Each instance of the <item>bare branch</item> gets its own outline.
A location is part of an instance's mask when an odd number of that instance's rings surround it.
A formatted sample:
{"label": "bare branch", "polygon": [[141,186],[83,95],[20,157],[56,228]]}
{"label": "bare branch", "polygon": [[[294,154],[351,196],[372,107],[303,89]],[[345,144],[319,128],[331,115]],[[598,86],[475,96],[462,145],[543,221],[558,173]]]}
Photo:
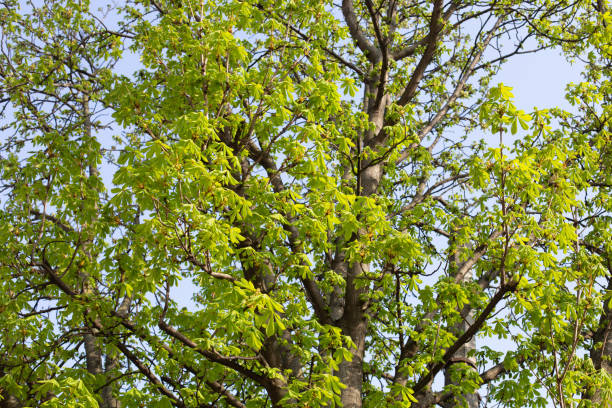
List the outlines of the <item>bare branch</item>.
{"label": "bare branch", "polygon": [[[423,140],[426,135],[438,124],[458,98],[465,86],[468,80],[475,71],[476,66],[480,60],[484,52],[494,35],[503,18],[499,17],[482,44],[476,44],[473,48],[478,49],[469,66],[460,78],[453,92],[447,100],[444,105],[429,122],[426,126],[422,128],[418,135],[418,140]],[[412,147],[412,146],[403,151],[396,163],[400,163],[407,158]]]}
{"label": "bare branch", "polygon": [[429,32],[425,40],[426,48],[409,81],[397,104],[401,106],[405,105],[412,99],[416,92],[418,85],[423,77],[426,68],[432,60],[438,44],[438,37],[441,27],[441,23],[440,18],[442,10],[443,0],[435,0],[429,26]]}
{"label": "bare branch", "polygon": [[366,37],[359,26],[355,12],[352,0],[342,0],[342,12],[352,38],[356,41],[358,46],[367,58],[374,64],[378,63],[381,60],[382,56],[381,50],[374,46]]}

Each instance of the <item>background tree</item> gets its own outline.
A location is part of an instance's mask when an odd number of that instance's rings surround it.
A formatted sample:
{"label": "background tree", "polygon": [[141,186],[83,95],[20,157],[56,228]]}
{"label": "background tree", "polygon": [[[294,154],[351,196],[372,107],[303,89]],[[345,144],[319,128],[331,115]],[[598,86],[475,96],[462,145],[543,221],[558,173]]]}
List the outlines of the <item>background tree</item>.
{"label": "background tree", "polygon": [[[360,407],[401,406],[478,406],[482,400],[510,407],[605,406],[611,393],[608,290],[600,284],[610,281],[610,202],[609,69],[610,19],[605,2],[405,1],[360,2],[129,1],[107,14],[90,11],[89,3],[45,1],[42,5],[3,0],[1,12],[2,42],[0,95],[5,113],[1,172],[3,185],[0,272],[2,277],[0,369],[4,406],[200,407],[329,406]],[[568,98],[580,108],[574,115],[558,109],[525,112],[514,105],[511,87],[489,84],[506,58],[557,46],[570,57],[587,58],[585,82],[568,89]],[[113,67],[133,54],[141,58],[133,76]]]}

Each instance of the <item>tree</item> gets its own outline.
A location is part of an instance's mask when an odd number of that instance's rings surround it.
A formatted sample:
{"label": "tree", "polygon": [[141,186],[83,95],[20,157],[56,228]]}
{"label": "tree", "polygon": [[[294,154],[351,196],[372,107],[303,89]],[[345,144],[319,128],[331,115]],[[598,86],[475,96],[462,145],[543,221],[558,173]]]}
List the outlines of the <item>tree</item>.
{"label": "tree", "polygon": [[[314,2],[310,1],[130,1],[105,12],[92,10],[88,1],[26,3],[3,0],[1,12],[0,99],[3,109],[1,240],[0,385],[3,406],[198,407],[282,407],[479,406],[481,400],[510,407],[605,406],[612,400],[611,270],[610,209],[610,15],[605,1],[371,1]],[[513,56],[552,47],[585,61],[585,81],[567,89],[576,112],[540,108],[528,113],[514,105],[511,88],[493,81],[502,63]],[[119,67],[135,55],[141,59],[133,74]]]}

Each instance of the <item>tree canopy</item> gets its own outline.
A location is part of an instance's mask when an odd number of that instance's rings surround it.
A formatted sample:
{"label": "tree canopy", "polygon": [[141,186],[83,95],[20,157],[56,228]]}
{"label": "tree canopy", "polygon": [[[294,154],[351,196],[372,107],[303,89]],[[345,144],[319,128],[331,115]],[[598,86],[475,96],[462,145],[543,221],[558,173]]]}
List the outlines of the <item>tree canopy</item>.
{"label": "tree canopy", "polygon": [[[612,20],[608,1],[410,0],[126,0],[104,10],[85,0],[0,1],[0,407],[241,407],[612,407],[612,141]],[[511,85],[499,83],[495,76],[512,57],[553,48],[584,68],[581,82],[567,85],[566,102],[573,108],[516,106]]]}

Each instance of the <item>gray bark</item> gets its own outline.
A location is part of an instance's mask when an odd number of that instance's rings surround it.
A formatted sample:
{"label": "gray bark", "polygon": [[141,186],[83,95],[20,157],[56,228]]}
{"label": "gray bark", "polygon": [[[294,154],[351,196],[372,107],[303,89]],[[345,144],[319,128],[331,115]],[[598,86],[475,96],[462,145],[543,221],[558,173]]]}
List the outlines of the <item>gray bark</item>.
{"label": "gray bark", "polygon": [[[470,352],[476,349],[476,343],[474,337],[459,348],[453,355],[449,365],[444,369],[445,385],[461,385],[451,378],[451,374],[455,364],[466,364],[476,370],[476,361],[474,357],[470,356]],[[477,392],[470,394],[466,394],[449,398],[444,404],[444,408],[453,408],[457,407],[466,408],[478,408],[480,398]],[[473,310],[467,304],[462,312],[463,320],[451,328],[457,337],[467,331],[474,322]],[[456,275],[463,263],[461,261],[461,254],[466,248],[453,248],[454,244],[451,239],[451,252],[450,269],[451,275]],[[465,273],[461,274],[460,279],[460,284],[472,281],[472,272],[469,268]]]}
{"label": "gray bark", "polygon": [[339,379],[347,387],[342,391],[341,400],[344,408],[362,408],[363,372],[363,361],[365,353],[365,340],[367,333],[367,322],[361,298],[364,289],[357,290],[355,286],[355,278],[369,268],[368,265],[356,264],[351,267],[347,280],[346,287],[344,313],[341,322],[341,328],[346,335],[350,336],[356,347],[351,350],[352,357],[352,361],[343,361],[340,365],[338,375]]}
{"label": "gray bark", "polygon": [[[341,382],[347,387],[342,391],[341,400],[344,408],[362,408],[363,373],[363,363],[365,352],[365,341],[367,334],[367,317],[363,297],[368,287],[357,289],[355,280],[361,275],[370,271],[370,265],[357,262],[349,266],[344,260],[344,256],[340,255],[341,262],[337,263],[335,270],[344,276],[346,281],[344,301],[333,303],[331,313],[333,317],[340,316],[340,308],[343,308],[340,321],[340,326],[345,334],[349,335],[356,346],[351,352],[352,356],[352,361],[345,361],[340,364],[338,375]],[[388,97],[384,96],[380,98],[370,97],[369,92],[375,92],[376,88],[370,84],[365,87],[364,106],[367,110],[370,122],[374,124],[374,128],[359,137],[357,155],[361,154],[362,146],[369,146],[376,150],[375,139],[383,127],[385,110],[388,103]],[[363,196],[370,196],[377,193],[382,176],[382,165],[363,161],[359,157],[359,174],[357,178],[357,194]],[[376,100],[380,100],[381,104],[375,104]],[[362,234],[363,230],[357,233]]]}
{"label": "gray bark", "polygon": [[[593,347],[590,352],[590,355],[594,365],[595,369],[604,371],[610,376],[612,376],[612,309],[609,308],[607,299],[603,301],[603,312],[599,324],[598,329],[595,334],[593,340]],[[603,403],[612,404],[610,401],[604,401],[601,390],[597,389],[590,397],[594,407],[607,407]],[[612,276],[609,275],[607,291],[612,291]]]}

